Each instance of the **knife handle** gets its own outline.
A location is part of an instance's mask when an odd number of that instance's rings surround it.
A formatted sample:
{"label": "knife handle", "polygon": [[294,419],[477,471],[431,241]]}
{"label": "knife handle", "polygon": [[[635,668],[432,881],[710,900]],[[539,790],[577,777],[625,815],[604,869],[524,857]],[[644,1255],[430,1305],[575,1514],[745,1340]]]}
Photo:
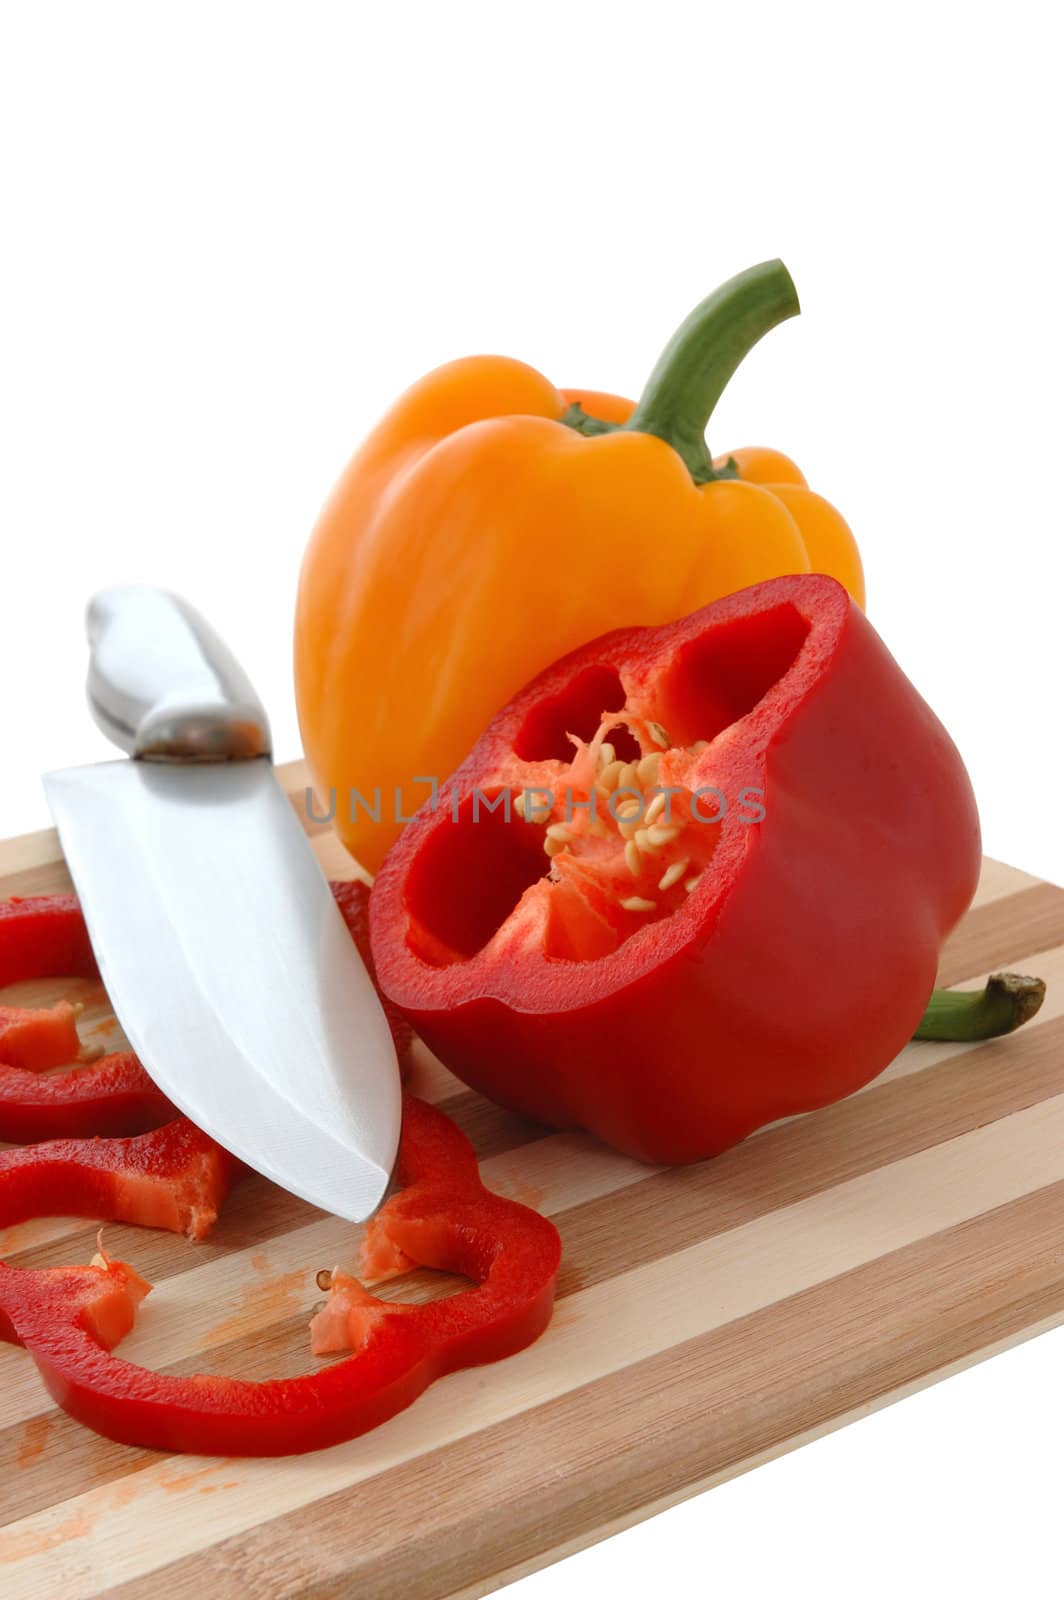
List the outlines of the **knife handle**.
{"label": "knife handle", "polygon": [[132,585],[109,588],[96,594],[88,605],[87,622],[90,656],[87,691],[94,720],[110,740],[135,758],[158,761],[206,762],[248,759],[271,755],[269,720],[250,682],[229,650],[195,609],[178,596],[150,586]]}

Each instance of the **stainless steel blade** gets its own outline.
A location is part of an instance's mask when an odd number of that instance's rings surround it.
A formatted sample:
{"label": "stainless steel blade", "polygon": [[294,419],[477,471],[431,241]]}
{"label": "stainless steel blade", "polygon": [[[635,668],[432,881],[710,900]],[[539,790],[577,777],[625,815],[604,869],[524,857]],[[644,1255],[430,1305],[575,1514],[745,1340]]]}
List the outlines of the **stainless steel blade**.
{"label": "stainless steel blade", "polygon": [[174,765],[124,760],[47,774],[45,787],[108,994],[128,1039],[155,1081],[183,1112],[243,1161],[317,1206],[359,1222],[374,1212],[389,1185],[400,1133],[402,1091],[388,1022],[298,820],[265,759],[202,765]]}

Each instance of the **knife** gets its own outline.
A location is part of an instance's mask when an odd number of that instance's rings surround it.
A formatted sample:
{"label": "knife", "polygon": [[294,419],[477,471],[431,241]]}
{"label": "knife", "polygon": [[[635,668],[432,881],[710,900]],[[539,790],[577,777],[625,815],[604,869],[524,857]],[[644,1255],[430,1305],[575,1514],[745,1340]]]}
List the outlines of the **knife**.
{"label": "knife", "polygon": [[273,771],[268,720],[252,685],[222,641],[184,599],[151,587],[127,586],[101,591],[88,605],[90,706],[98,726],[132,758],[48,773],[43,782],[103,979],[118,1020],[149,1075],[183,1113],[241,1160],[310,1203],[354,1221],[370,1217],[388,1191],[402,1122],[398,1064],[387,1019],[301,826]]}

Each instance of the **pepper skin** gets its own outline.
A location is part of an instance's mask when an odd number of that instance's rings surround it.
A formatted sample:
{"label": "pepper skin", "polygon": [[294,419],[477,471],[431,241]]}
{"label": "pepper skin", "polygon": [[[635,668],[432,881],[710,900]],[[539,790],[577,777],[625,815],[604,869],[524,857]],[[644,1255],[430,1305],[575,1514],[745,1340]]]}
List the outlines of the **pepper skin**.
{"label": "pepper skin", "polygon": [[[358,879],[347,881],[332,881],[330,887],[349,933],[371,978],[376,986],[376,977],[370,941],[368,909],[370,889],[366,883]],[[413,1041],[413,1034],[408,1023],[384,996],[380,995],[381,1003],[391,1030],[396,1053],[399,1060],[401,1076],[405,1077],[408,1065],[406,1059]]]}
{"label": "pepper skin", "polygon": [[425,799],[427,781],[453,772],[497,708],[547,664],[612,626],[671,622],[710,600],[777,574],[822,571],[837,577],[862,604],[865,590],[856,545],[843,517],[809,489],[794,463],[776,451],[753,449],[711,460],[703,434],[717,399],[746,352],[773,326],[799,311],[794,286],[781,262],[767,262],[730,281],[692,312],[665,351],[636,406],[613,395],[559,390],[531,367],[500,356],[459,360],[428,375],[397,402],[350,462],[314,530],[302,567],[295,625],[295,679],[303,743],[317,786],[335,807],[335,828],[350,851],[373,872],[407,816]]}
{"label": "pepper skin", "polygon": [[[135,1306],[149,1287],[128,1267],[102,1255],[89,1267],[39,1271],[0,1267],[0,1336],[27,1347],[57,1403],[73,1416],[112,1439],[144,1448],[226,1455],[277,1455],[314,1450],[352,1438],[403,1410],[436,1378],[460,1368],[506,1357],[534,1341],[549,1323],[561,1250],[558,1234],[547,1218],[483,1189],[470,1144],[442,1113],[410,1097],[406,1098],[398,1177],[404,1187],[379,1213],[369,1233],[369,1256],[385,1256],[391,1270],[417,1263],[470,1277],[476,1286],[428,1304],[387,1303],[367,1294],[358,1314],[350,1308],[352,1280],[338,1273],[337,1294],[344,1296],[343,1329],[324,1343],[356,1342],[354,1354],[309,1376],[255,1383],[213,1376],[156,1374],[108,1353],[132,1324]],[[9,1220],[0,1189],[0,1225]]]}
{"label": "pepper skin", "polygon": [[[463,1080],[505,1106],[550,1126],[583,1128],[649,1163],[680,1163],[712,1156],[773,1119],[818,1107],[850,1093],[881,1072],[914,1033],[932,990],[941,944],[971,901],[980,868],[979,826],[971,786],[955,746],[844,589],[830,577],[806,574],[756,585],[665,627],[617,631],[581,648],[538,677],[493,721],[467,760],[389,853],[370,897],[371,935],[380,983],[432,1050]],[[663,788],[672,788],[671,818],[645,816]],[[525,800],[526,821],[516,814],[518,795],[546,790],[543,809]],[[645,814],[615,820],[609,809],[627,789],[620,811],[637,803]],[[597,829],[581,804],[595,791]]]}

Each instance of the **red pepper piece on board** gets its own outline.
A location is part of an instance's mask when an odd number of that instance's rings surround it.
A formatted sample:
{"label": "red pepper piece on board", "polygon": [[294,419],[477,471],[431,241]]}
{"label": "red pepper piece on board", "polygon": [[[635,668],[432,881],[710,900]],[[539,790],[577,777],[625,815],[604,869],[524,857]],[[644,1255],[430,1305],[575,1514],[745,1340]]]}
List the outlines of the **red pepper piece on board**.
{"label": "red pepper piece on board", "polygon": [[112,1137],[151,1130],[177,1117],[176,1107],[156,1087],[132,1052],[114,1053],[59,1076],[44,1076],[0,1064],[0,1140],[23,1145],[36,1141],[75,1138],[92,1135]]}
{"label": "red pepper piece on board", "polygon": [[[0,1152],[0,1227],[40,1216],[83,1216],[105,1221],[122,1221],[184,1233],[193,1239],[203,1239],[212,1226],[240,1164],[186,1119],[181,1117],[153,1131],[132,1138],[59,1140]],[[0,1269],[0,1283],[8,1269]]]}
{"label": "red pepper piece on board", "polygon": [[[110,1260],[100,1249],[89,1265],[40,1269],[19,1274],[23,1280],[34,1279],[39,1294],[55,1312],[58,1323],[67,1309],[77,1315],[93,1340],[107,1352],[131,1331],[137,1306],[150,1290],[150,1285],[126,1264]],[[16,1344],[20,1342],[4,1307],[3,1296],[0,1292],[0,1340]],[[13,1270],[0,1266],[0,1286],[5,1283],[7,1274]]]}
{"label": "red pepper piece on board", "polygon": [[[377,1238],[397,1237],[403,1258],[472,1278],[475,1284],[451,1297],[421,1305],[376,1301],[364,1318],[355,1353],[309,1376],[255,1383],[214,1376],[156,1374],[106,1352],[128,1325],[143,1285],[118,1261],[49,1272],[0,1268],[0,1335],[27,1347],[58,1405],[111,1439],[147,1448],[225,1455],[269,1455],[305,1452],[353,1438],[401,1411],[438,1377],[462,1367],[507,1357],[531,1343],[549,1323],[560,1254],[558,1232],[545,1217],[483,1188],[469,1143],[439,1110],[407,1097],[397,1179],[406,1187],[386,1204],[374,1225]],[[0,1190],[0,1224],[8,1220]]]}
{"label": "red pepper piece on board", "polygon": [[[57,1077],[34,1076],[54,1066],[76,1061],[80,1050],[73,1007],[62,1000],[48,1012],[16,1007],[0,1007],[0,1140],[17,1143],[95,1135],[137,1134],[172,1120],[178,1114],[130,1052],[116,1053]],[[0,901],[0,987],[30,979],[95,975],[97,970],[80,905],[73,894]]]}
{"label": "red pepper piece on board", "polygon": [[369,900],[372,942],[380,985],[438,1057],[472,1088],[542,1124],[585,1128],[625,1152],[658,1164],[710,1157],[771,1120],[818,1107],[851,1093],[884,1069],[914,1033],[933,989],[941,944],[969,904],[980,872],[980,831],[971,785],[956,747],[844,589],[829,576],[803,574],[754,585],[668,626],[624,629],[591,642],[541,674],[498,714],[463,765],[388,852]]}
{"label": "red pepper piece on board", "polygon": [[0,1005],[0,1065],[34,1073],[76,1061],[82,1048],[76,1025],[77,1010],[68,1001],[62,1000],[48,1008],[31,1008]]}
{"label": "red pepper piece on board", "polygon": [[16,897],[0,903],[0,987],[31,979],[51,977],[96,977],[99,973],[76,895]]}

